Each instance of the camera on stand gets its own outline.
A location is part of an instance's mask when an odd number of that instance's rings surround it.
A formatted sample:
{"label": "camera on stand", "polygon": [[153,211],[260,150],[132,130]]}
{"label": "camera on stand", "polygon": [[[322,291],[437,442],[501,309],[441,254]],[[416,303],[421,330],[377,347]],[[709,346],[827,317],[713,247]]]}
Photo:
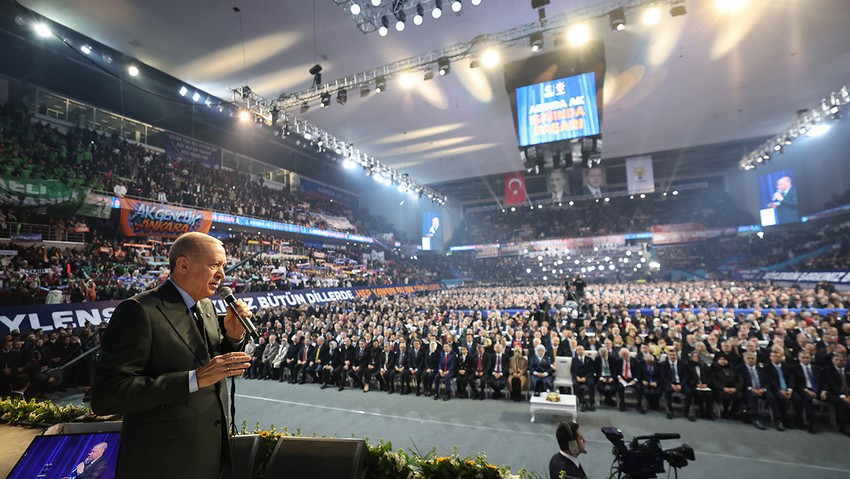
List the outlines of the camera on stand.
{"label": "camera on stand", "polygon": [[686,444],[670,449],[662,449],[660,444],[661,440],[680,439],[681,435],[674,433],[658,433],[646,436],[637,436],[628,443],[624,441],[622,432],[613,426],[602,427],[603,434],[614,446],[612,451],[615,457],[611,470],[610,478],[626,478],[633,479],[656,478],[657,474],[665,472],[665,461],[675,472],[675,477],[678,477],[678,470],[688,465],[689,461],[695,461],[694,449]]}

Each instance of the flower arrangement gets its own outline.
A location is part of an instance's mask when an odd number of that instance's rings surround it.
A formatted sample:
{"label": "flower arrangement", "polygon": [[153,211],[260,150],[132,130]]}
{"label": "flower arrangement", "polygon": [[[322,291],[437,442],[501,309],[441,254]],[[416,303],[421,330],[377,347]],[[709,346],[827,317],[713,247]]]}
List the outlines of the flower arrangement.
{"label": "flower arrangement", "polygon": [[87,406],[75,405],[58,406],[49,401],[31,399],[27,401],[19,399],[5,399],[0,401],[0,420],[13,425],[47,427],[51,425],[71,421],[90,412]]}
{"label": "flower arrangement", "polygon": [[560,394],[556,391],[554,392],[548,392],[545,399],[550,402],[559,402],[561,401]]}

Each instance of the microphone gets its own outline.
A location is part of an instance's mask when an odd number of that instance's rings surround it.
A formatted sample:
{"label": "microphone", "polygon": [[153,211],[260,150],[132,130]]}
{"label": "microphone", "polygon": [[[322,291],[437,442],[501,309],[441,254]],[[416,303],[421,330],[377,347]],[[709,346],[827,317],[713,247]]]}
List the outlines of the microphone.
{"label": "microphone", "polygon": [[236,299],[233,295],[231,288],[224,286],[220,286],[216,292],[227,304],[240,322],[245,330],[255,341],[259,341],[259,335],[256,329],[252,323],[238,314],[234,306]]}

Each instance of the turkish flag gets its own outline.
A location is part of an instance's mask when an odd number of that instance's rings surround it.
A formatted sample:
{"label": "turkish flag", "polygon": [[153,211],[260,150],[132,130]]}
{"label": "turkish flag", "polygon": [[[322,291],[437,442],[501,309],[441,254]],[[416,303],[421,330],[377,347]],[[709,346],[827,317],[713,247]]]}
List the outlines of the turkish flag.
{"label": "turkish flag", "polygon": [[527,197],[524,173],[521,171],[517,172],[505,174],[504,180],[505,190],[505,205],[508,206],[521,205],[526,203]]}

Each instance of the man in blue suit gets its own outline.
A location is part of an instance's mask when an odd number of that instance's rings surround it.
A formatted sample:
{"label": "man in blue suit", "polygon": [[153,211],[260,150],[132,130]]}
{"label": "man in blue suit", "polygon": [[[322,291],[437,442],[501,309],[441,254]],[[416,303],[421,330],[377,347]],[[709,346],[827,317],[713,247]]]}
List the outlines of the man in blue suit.
{"label": "man in blue suit", "polygon": [[457,357],[451,346],[448,342],[443,342],[443,352],[440,354],[437,371],[434,378],[434,400],[439,399],[440,385],[442,383],[444,392],[443,401],[449,401],[451,394],[451,382],[455,374],[456,370]]}

